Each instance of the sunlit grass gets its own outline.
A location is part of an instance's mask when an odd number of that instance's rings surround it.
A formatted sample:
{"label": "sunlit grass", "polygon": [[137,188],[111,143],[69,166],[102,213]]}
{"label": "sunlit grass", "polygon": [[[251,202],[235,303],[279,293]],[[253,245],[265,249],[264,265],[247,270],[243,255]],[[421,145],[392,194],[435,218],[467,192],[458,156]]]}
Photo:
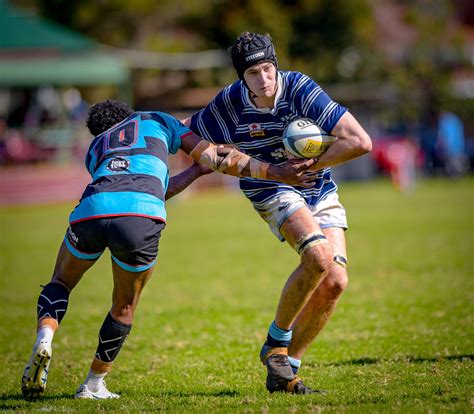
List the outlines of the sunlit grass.
{"label": "sunlit grass", "polygon": [[350,226],[348,238],[350,283],[331,322],[305,356],[301,373],[308,384],[330,391],[326,396],[269,395],[264,387],[265,369],[258,363],[258,352],[272,318],[283,283],[299,261],[295,252],[275,239],[244,197],[236,192],[208,192],[170,202],[168,224],[160,243],[159,261],[154,275],[144,291],[131,335],[107,380],[110,389],[123,395],[119,401],[94,402],[72,400],[73,393],[85,376],[96,347],[97,333],[110,304],[112,282],[108,252],[85,277],[71,296],[69,310],[56,337],[48,389],[42,402],[28,403],[21,399],[20,377],[34,340],[35,305],[41,284],[48,281],[73,203],[47,206],[4,208],[0,209],[1,289],[2,308],[0,354],[3,369],[0,375],[0,409],[28,411],[144,411],[197,412],[224,411],[247,412],[472,412],[474,337],[473,333],[474,207],[473,179],[449,182],[444,180],[421,182],[412,195],[395,193],[387,182],[341,184],[340,196],[348,211]]}

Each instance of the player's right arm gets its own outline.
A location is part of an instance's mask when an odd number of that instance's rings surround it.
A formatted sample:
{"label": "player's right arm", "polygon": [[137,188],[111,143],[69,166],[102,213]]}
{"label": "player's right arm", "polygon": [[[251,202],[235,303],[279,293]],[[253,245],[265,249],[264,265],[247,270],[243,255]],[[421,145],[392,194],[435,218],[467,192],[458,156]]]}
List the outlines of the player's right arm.
{"label": "player's right arm", "polygon": [[355,118],[349,112],[345,112],[338,121],[331,132],[331,134],[339,138],[329,147],[326,152],[321,155],[317,163],[310,169],[318,170],[326,167],[333,166],[349,161],[367,153],[372,150],[372,145],[371,138]]}
{"label": "player's right arm", "polygon": [[371,151],[372,147],[371,139],[367,133],[354,117],[348,112],[346,108],[335,102],[310,78],[302,74],[298,73],[294,75],[303,86],[298,89],[294,97],[294,105],[300,109],[302,115],[312,119],[325,130],[338,138],[319,158],[317,163],[309,169],[314,171],[333,166],[349,161]]}

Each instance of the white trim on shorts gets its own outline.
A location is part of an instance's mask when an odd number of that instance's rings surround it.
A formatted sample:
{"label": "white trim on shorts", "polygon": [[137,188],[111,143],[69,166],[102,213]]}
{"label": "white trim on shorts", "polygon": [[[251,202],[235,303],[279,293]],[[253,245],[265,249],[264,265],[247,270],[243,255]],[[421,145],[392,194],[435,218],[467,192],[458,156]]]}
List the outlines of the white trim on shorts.
{"label": "white trim on shorts", "polygon": [[312,206],[308,205],[304,199],[299,193],[291,191],[279,192],[275,197],[274,197],[264,203],[258,203],[258,207],[253,203],[254,208],[267,223],[273,234],[278,237],[281,242],[286,240],[280,232],[280,228],[285,221],[294,213],[302,207],[306,207],[310,209],[315,220],[322,229],[327,228],[336,227],[346,229],[348,228],[346,212],[339,200],[337,192],[330,193],[316,204]]}

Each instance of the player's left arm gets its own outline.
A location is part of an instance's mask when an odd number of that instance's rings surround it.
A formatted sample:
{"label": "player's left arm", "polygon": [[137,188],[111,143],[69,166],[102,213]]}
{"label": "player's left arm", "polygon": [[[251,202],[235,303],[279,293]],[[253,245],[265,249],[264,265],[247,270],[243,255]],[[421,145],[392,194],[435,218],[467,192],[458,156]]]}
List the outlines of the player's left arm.
{"label": "player's left arm", "polygon": [[335,125],[331,133],[338,138],[319,158],[316,164],[309,168],[311,171],[319,170],[323,168],[337,165],[349,161],[367,153],[372,150],[372,143],[369,135],[351,113],[345,112]]}
{"label": "player's left arm", "polygon": [[181,192],[197,179],[202,176],[213,172],[212,170],[196,162],[194,162],[190,167],[175,176],[171,177],[170,178],[165,198],[167,200]]}

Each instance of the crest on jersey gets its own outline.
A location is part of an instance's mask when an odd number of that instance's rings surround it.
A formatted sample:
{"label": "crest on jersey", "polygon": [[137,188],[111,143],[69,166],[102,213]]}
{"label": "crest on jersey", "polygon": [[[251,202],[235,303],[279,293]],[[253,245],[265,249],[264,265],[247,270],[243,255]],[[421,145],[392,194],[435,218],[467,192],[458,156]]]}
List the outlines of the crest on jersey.
{"label": "crest on jersey", "polygon": [[113,172],[119,172],[127,170],[129,168],[130,164],[129,160],[120,157],[116,157],[114,158],[113,158],[108,162],[107,169]]}
{"label": "crest on jersey", "polygon": [[251,123],[253,124],[249,124],[249,128],[250,134],[251,137],[264,136],[265,136],[265,133],[260,123]]}

